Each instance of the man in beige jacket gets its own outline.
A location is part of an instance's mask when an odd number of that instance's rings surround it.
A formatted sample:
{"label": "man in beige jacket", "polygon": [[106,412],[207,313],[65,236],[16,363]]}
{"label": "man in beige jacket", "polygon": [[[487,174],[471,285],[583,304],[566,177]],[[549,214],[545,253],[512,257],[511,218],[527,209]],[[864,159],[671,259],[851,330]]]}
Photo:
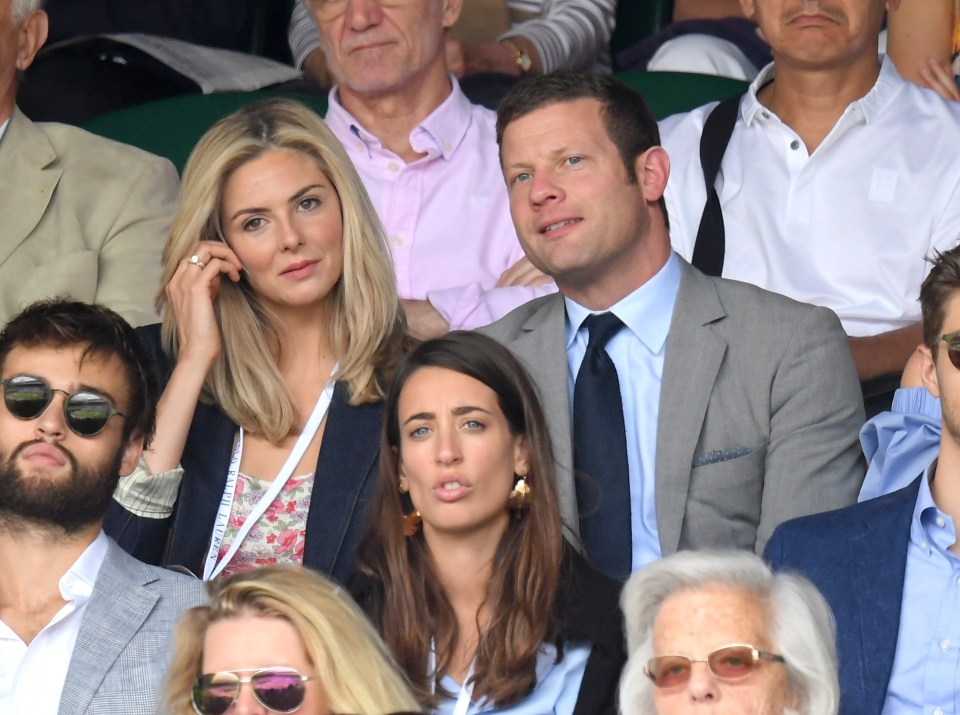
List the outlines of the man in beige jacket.
{"label": "man in beige jacket", "polygon": [[120,144],[66,125],[32,122],[15,107],[18,77],[30,64],[47,37],[47,18],[39,0],[0,0],[0,324],[7,322],[24,305],[44,297],[64,296],[108,305],[135,325],[156,321],[154,299],[159,286],[161,252],[177,197],[178,177],[170,162],[129,146]]}

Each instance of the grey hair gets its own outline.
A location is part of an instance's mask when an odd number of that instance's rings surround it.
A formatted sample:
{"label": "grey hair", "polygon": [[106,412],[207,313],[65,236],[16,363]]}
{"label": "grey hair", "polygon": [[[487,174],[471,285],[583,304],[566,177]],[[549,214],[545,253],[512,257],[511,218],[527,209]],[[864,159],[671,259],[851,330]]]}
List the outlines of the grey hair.
{"label": "grey hair", "polygon": [[654,715],[652,683],[642,670],[653,654],[652,636],[654,623],[665,600],[678,592],[716,586],[738,589],[755,596],[764,606],[771,647],[784,657],[789,686],[796,698],[802,715],[837,715],[839,698],[834,618],[826,601],[816,588],[803,577],[790,573],[775,573],[757,556],[751,552],[703,550],[680,552],[644,567],[629,579],[622,592],[621,607],[625,615],[629,658],[621,679],[619,697],[620,712],[624,715]]}
{"label": "grey hair", "polygon": [[44,0],[12,0],[11,5],[11,12],[12,20],[14,25],[19,25],[33,12],[42,9]]}

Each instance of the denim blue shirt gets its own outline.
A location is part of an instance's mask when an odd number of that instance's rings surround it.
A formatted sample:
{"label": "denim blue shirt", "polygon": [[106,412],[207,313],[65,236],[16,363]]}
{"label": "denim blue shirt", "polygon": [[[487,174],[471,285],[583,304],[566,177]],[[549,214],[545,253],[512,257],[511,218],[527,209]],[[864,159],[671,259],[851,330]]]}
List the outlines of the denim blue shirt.
{"label": "denim blue shirt", "polygon": [[[657,430],[661,383],[663,372],[666,341],[680,284],[680,262],[676,254],[672,253],[665,264],[652,278],[609,309],[627,326],[607,342],[606,349],[617,369],[624,415],[630,488],[632,543],[632,571],[661,558],[654,499]],[[589,338],[588,331],[580,328],[591,312],[565,296],[566,316],[566,345],[569,373],[568,385],[571,405],[576,377],[585,354]]]}
{"label": "denim blue shirt", "polygon": [[947,549],[956,542],[957,532],[952,518],[939,510],[933,500],[929,484],[936,468],[935,460],[927,469],[922,479],[911,523],[898,636],[893,667],[882,715],[952,715],[960,712],[960,558]]}
{"label": "denim blue shirt", "polygon": [[[532,693],[521,701],[503,708],[497,708],[485,701],[471,703],[467,713],[471,715],[494,713],[506,715],[568,715],[573,712],[579,695],[581,683],[592,646],[584,643],[570,643],[565,645],[563,660],[556,662],[556,648],[551,644],[544,643],[538,652],[536,665],[537,683]],[[445,676],[441,682],[444,689],[454,695],[440,702],[434,712],[438,715],[453,715],[460,687],[451,677]]]}

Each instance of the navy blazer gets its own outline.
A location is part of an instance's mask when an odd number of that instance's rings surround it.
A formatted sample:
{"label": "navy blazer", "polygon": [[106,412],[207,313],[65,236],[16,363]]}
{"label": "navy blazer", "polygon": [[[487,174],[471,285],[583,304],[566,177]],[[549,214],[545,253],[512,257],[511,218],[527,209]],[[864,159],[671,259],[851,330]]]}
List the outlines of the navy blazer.
{"label": "navy blazer", "polygon": [[[346,385],[337,383],[327,417],[316,469],[306,527],[304,564],[343,582],[353,571],[355,547],[366,527],[378,463],[382,402],[351,407]],[[181,461],[184,473],[173,515],[165,520],[136,517],[114,501],[103,527],[125,550],[147,563],[184,567],[195,574],[202,574],[216,515],[226,484],[227,474],[238,427],[217,407],[199,403],[190,427]],[[161,347],[159,324],[138,329],[138,333],[153,357],[162,390],[173,368]]]}
{"label": "navy blazer", "polygon": [[922,476],[903,489],[850,507],[786,522],[776,529],[765,551],[765,557],[776,570],[796,570],[812,581],[826,598],[836,618],[841,699],[840,715],[857,715],[882,712],[896,650],[911,521]]}

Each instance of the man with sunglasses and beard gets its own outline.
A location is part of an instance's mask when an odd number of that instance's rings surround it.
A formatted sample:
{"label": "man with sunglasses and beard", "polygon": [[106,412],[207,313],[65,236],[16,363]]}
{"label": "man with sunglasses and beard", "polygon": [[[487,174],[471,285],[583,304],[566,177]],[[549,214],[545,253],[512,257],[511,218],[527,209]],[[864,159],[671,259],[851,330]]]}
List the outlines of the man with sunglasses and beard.
{"label": "man with sunglasses and beard", "polygon": [[0,530],[0,712],[37,715],[98,714],[152,715],[157,710],[160,684],[167,665],[170,633],[180,612],[206,601],[201,581],[143,564],[126,554],[102,532],[102,523],[121,474],[131,473],[154,429],[157,388],[148,357],[130,325],[108,308],[58,300],[32,304],[12,320],[0,334]]}
{"label": "man with sunglasses and beard", "polygon": [[836,617],[841,690],[841,713],[952,713],[960,684],[960,555],[956,524],[960,515],[960,246],[937,256],[920,292],[924,344],[919,349],[921,383],[942,401],[942,430],[938,457],[905,488],[847,508],[784,523],[774,533],[764,554],[775,568],[799,570],[817,585],[828,601]]}

